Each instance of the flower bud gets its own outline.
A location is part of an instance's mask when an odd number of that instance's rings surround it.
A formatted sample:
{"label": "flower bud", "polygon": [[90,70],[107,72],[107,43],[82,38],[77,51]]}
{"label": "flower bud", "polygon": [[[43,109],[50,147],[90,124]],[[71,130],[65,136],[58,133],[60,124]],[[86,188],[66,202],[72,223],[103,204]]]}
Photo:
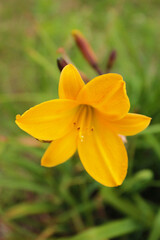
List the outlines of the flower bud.
{"label": "flower bud", "polygon": [[86,39],[83,35],[79,30],[73,30],[72,33],[73,36],[77,45],[84,57],[93,68],[100,74],[102,74],[101,70],[99,69],[97,59],[95,54],[90,45]]}
{"label": "flower bud", "polygon": [[63,68],[67,65],[68,65],[67,61],[61,57],[57,59],[57,65],[60,71],[61,72]]}
{"label": "flower bud", "polygon": [[[69,64],[66,60],[61,57],[57,59],[57,65],[60,71],[61,72],[64,67]],[[85,83],[89,82],[89,80],[85,74],[81,71],[79,71],[80,74]]]}
{"label": "flower bud", "polygon": [[107,64],[107,69],[106,67],[108,73],[109,71],[110,73],[111,68],[112,68],[117,56],[117,54],[115,50],[114,50],[110,53]]}

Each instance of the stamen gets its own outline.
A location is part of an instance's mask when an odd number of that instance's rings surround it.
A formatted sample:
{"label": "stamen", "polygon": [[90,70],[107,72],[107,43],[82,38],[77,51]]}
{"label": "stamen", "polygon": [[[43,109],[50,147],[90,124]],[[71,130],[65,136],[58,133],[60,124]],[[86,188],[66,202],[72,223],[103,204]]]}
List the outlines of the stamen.
{"label": "stamen", "polygon": [[76,119],[74,123],[74,125],[75,125],[78,132],[79,132],[78,134],[81,142],[85,141],[84,140],[84,137],[87,132],[87,134],[92,131],[93,131],[92,122],[92,120],[93,110],[91,106],[83,105],[81,105],[76,117]]}

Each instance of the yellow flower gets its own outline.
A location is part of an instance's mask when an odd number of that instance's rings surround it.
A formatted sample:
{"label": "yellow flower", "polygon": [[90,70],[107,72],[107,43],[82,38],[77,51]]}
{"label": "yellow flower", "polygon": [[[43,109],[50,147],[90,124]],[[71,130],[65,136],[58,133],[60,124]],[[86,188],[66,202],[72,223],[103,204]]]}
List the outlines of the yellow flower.
{"label": "yellow flower", "polygon": [[17,114],[16,122],[19,127],[34,137],[41,140],[52,141],[42,158],[41,165],[48,167],[52,167],[64,162],[72,156],[77,150],[81,161],[87,172],[97,181],[106,186],[116,186],[121,185],[127,173],[128,159],[126,150],[119,134],[127,136],[136,134],[143,130],[149,125],[151,118],[138,114],[128,113],[130,107],[130,103],[126,91],[125,83],[121,75],[115,74],[105,74],[97,77],[85,85],[80,75],[77,70],[73,65],[69,64],[62,70],[59,85],[59,99],[44,102],[31,108],[21,116]]}

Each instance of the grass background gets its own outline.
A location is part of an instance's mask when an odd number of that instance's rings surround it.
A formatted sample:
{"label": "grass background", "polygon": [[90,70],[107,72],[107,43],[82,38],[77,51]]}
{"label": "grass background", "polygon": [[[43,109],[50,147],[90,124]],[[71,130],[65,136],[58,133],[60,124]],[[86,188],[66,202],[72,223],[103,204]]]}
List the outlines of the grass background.
{"label": "grass background", "polygon": [[[160,22],[159,11],[160,4],[158,0],[146,1],[140,1],[136,0],[130,1],[121,0],[117,1],[75,0],[61,1],[41,0],[37,1],[31,0],[26,1],[18,0],[1,0],[0,5],[0,137],[0,240],[11,240],[31,239],[40,240],[82,240],[105,240],[109,239],[124,240],[139,240],[143,239],[154,240],[160,239],[160,128],[160,73],[159,62],[160,50],[159,39],[160,35],[159,26]],[[149,128],[139,135],[128,138],[127,148],[129,157],[129,168],[127,177],[122,186],[118,188],[107,188],[94,181],[83,169],[77,155],[67,162],[54,168],[48,169],[40,166],[40,160],[48,144],[41,144],[35,141],[17,127],[14,122],[16,113],[22,113],[27,109],[36,104],[57,97],[57,89],[59,77],[59,71],[56,64],[56,59],[61,55],[56,52],[59,47],[64,47],[72,60],[78,68],[85,72],[90,79],[97,75],[83,59],[73,40],[71,33],[72,29],[78,29],[82,31],[89,41],[97,54],[101,66],[104,70],[110,53],[114,48],[117,52],[117,59],[112,71],[122,74],[127,84],[127,90],[131,103],[131,111],[138,112],[152,117],[152,122]]]}

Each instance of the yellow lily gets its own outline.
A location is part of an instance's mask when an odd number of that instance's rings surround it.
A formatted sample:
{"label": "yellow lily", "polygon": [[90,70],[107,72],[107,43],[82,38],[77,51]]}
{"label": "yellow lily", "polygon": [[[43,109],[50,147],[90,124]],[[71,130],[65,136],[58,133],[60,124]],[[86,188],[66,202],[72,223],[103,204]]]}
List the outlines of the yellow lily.
{"label": "yellow lily", "polygon": [[128,161],[127,152],[119,134],[127,136],[136,134],[143,130],[149,125],[151,118],[140,114],[128,113],[130,107],[130,103],[126,91],[125,83],[121,75],[111,73],[98,76],[85,85],[78,71],[73,65],[69,64],[61,71],[59,86],[59,99],[44,102],[31,108],[22,115],[16,115],[16,124],[23,130],[31,135],[35,138],[51,142],[48,148],[44,154],[41,161],[41,165],[47,167],[52,167],[64,162],[72,156],[77,150],[81,161],[87,172],[97,181],[106,186],[111,187],[121,185],[127,173]]}

